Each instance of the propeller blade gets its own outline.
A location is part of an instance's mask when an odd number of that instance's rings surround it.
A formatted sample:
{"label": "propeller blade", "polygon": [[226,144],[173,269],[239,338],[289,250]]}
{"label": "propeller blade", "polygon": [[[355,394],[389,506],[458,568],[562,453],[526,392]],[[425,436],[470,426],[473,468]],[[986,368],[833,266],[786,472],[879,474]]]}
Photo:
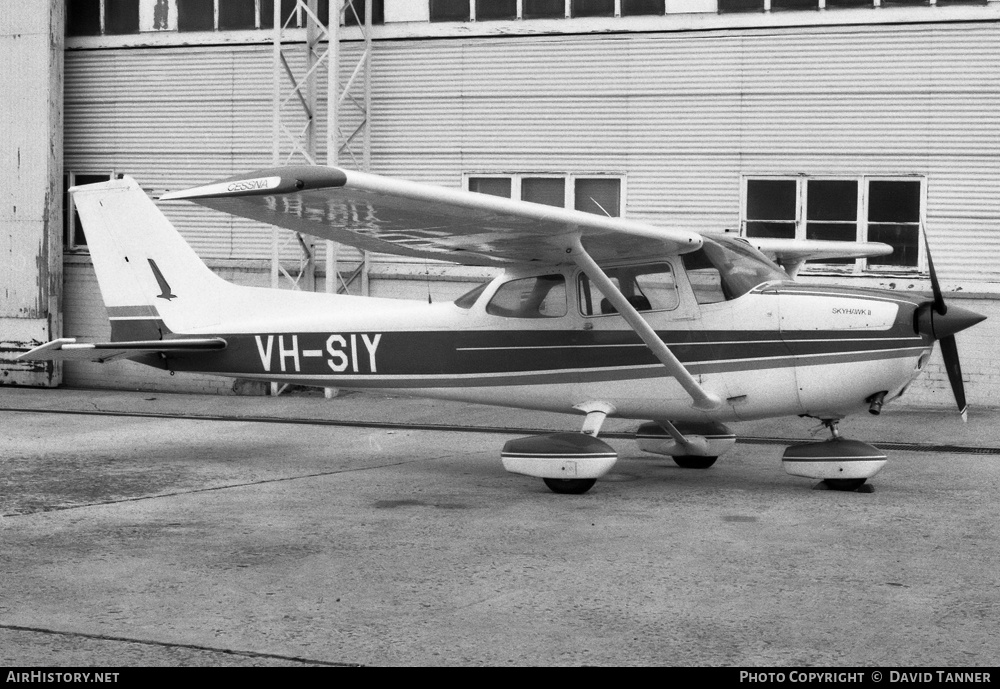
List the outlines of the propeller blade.
{"label": "propeller blade", "polygon": [[[955,307],[949,315],[934,267],[928,239],[925,231],[924,241],[933,294],[933,303],[922,307],[923,313],[919,311],[915,324],[917,330],[936,338],[940,344],[945,367],[955,400],[963,420],[967,423],[967,404],[957,346],[954,334],[985,319],[985,317],[969,310]],[[931,306],[933,313],[927,313],[927,306]]]}
{"label": "propeller blade", "polygon": [[963,422],[967,422],[967,405],[960,363],[954,335],[950,335],[939,340],[946,370],[956,403],[962,416]]}
{"label": "propeller blade", "polygon": [[925,249],[934,299],[934,311],[941,315],[947,314],[947,309],[936,273],[932,259],[929,242],[925,231],[924,236]]}

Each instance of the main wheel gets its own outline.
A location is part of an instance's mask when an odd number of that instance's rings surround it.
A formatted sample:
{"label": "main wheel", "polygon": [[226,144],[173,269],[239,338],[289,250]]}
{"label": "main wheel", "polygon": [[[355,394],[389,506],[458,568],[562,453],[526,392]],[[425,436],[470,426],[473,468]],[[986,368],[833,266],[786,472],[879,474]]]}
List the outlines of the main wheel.
{"label": "main wheel", "polygon": [[565,494],[582,494],[586,492],[595,485],[597,479],[567,479],[545,478],[543,480],[549,489],[556,493]]}
{"label": "main wheel", "polygon": [[867,479],[863,478],[858,479],[825,479],[824,481],[830,490],[847,491],[855,491],[865,484]]}
{"label": "main wheel", "polygon": [[719,457],[691,456],[685,456],[676,456],[672,457],[675,463],[682,468],[701,469],[706,469],[712,466]]}

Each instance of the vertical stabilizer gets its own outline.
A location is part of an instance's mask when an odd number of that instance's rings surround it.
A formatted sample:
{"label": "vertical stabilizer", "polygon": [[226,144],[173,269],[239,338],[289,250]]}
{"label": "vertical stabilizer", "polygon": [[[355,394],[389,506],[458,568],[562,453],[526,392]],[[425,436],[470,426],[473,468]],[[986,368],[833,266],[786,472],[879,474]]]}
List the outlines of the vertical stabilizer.
{"label": "vertical stabilizer", "polygon": [[223,315],[222,302],[233,286],[216,276],[201,260],[153,202],[132,178],[72,188],[71,192],[82,222],[104,302],[112,323],[112,340],[160,338],[164,332],[190,330],[217,324]]}

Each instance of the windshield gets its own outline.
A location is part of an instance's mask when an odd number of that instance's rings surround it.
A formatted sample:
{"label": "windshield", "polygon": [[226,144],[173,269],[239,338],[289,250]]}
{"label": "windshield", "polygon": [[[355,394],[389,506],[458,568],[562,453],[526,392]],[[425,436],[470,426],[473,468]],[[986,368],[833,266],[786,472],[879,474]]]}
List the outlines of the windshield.
{"label": "windshield", "polygon": [[788,280],[787,274],[780,268],[745,242],[731,237],[703,237],[704,243],[700,250],[683,255],[684,265],[698,302],[704,304],[736,299],[764,282]]}

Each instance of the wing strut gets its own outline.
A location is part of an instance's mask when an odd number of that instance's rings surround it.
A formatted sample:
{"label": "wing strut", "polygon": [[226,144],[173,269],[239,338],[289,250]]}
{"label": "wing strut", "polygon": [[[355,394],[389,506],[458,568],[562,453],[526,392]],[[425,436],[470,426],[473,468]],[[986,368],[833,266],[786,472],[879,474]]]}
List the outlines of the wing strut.
{"label": "wing strut", "polygon": [[619,312],[625,320],[668,371],[692,398],[694,408],[703,411],[712,411],[720,408],[723,404],[719,397],[705,390],[656,334],[654,330],[624,296],[582,246],[579,236],[575,236],[567,250],[573,260]]}

